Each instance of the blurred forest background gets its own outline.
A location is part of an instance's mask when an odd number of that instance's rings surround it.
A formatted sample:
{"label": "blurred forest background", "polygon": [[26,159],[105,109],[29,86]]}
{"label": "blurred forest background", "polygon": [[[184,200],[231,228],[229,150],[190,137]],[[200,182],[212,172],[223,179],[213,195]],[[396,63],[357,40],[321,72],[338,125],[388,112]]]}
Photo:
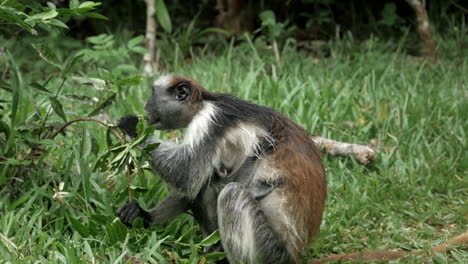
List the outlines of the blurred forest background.
{"label": "blurred forest background", "polygon": [[468,224],[468,166],[466,133],[468,129],[468,0],[429,1],[419,0],[350,1],[322,0],[257,1],[249,0],[112,0],[99,1],[65,0],[0,0],[0,263],[212,263],[225,257],[223,253],[206,253],[205,248],[219,240],[218,233],[203,238],[190,214],[184,214],[166,224],[145,230],[140,220],[129,230],[115,216],[116,210],[127,201],[137,199],[144,208],[152,207],[167,194],[169,187],[148,169],[147,150],[136,147],[151,134],[166,139],[182,139],[184,131],[160,132],[140,124],[138,138],[129,143],[113,125],[118,118],[131,113],[144,116],[143,106],[150,93],[150,83],[163,73],[174,72],[198,79],[208,90],[229,93],[278,110],[317,136],[367,145],[378,153],[374,162],[364,165],[353,157],[323,157],[327,170],[329,193],[323,225],[315,242],[305,254],[304,262],[333,254],[371,249],[388,250],[397,249],[421,251],[429,255],[408,256],[394,263],[468,263],[467,246],[455,246],[446,252],[431,252],[432,247],[464,232]]}

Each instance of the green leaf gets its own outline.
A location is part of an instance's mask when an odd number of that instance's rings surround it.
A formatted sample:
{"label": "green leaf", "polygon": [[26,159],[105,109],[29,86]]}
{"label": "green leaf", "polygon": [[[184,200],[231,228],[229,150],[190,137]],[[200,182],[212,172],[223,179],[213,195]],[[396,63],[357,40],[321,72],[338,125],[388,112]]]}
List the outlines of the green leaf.
{"label": "green leaf", "polygon": [[109,164],[112,165],[118,163],[122,163],[123,160],[126,160],[129,152],[129,148],[128,147],[124,149],[119,153],[116,156]]}
{"label": "green leaf", "polygon": [[140,46],[137,46],[135,47],[130,48],[131,51],[141,54],[145,54],[149,52],[150,51],[145,48]]}
{"label": "green leaf", "polygon": [[202,256],[206,259],[207,263],[211,263],[224,259],[226,257],[226,253],[222,252],[212,252]]}
{"label": "green leaf", "polygon": [[156,149],[160,144],[161,143],[153,143],[149,144],[144,147],[144,151],[150,152]]}
{"label": "green leaf", "polygon": [[387,26],[394,26],[395,24],[398,20],[398,16],[396,12],[397,11],[397,7],[395,3],[386,3],[384,6],[382,13],[382,20],[380,21],[379,22]]}
{"label": "green leaf", "polygon": [[65,114],[63,110],[62,104],[58,101],[56,97],[49,97],[49,99],[51,103],[53,109],[56,114],[60,116],[64,122],[67,122],[67,119]]}
{"label": "green leaf", "polygon": [[59,68],[59,69],[63,69],[62,68],[58,59],[55,53],[47,45],[43,44],[31,44],[33,48],[37,51],[41,58],[43,59],[50,64],[55,66]]}
{"label": "green leaf", "polygon": [[128,45],[127,43],[129,49],[131,49],[139,44],[144,40],[144,36],[141,35],[136,37],[128,41]]}
{"label": "green leaf", "polygon": [[22,78],[19,70],[13,57],[9,51],[7,51],[13,74],[11,89],[13,94],[12,99],[12,104],[11,109],[12,107],[11,116],[11,126],[12,130],[15,126],[16,122],[16,117],[20,101],[20,91],[22,84]]}
{"label": "green leaf", "polygon": [[83,13],[82,15],[88,17],[99,19],[107,20],[109,19],[105,16],[98,13],[92,12],[85,12],[87,13]]}
{"label": "green leaf", "polygon": [[86,227],[79,221],[74,218],[75,217],[69,216],[71,217],[67,217],[71,227],[73,230],[78,232],[82,237],[88,237],[89,235],[89,233]]}
{"label": "green leaf", "polygon": [[90,216],[92,220],[96,223],[100,225],[103,225],[108,223],[113,220],[112,219],[109,215],[97,214],[93,214]]}
{"label": "green leaf", "polygon": [[24,203],[30,200],[31,200],[34,195],[35,190],[33,189],[32,189],[19,198],[16,199],[13,203],[8,206],[8,210],[13,210]]}
{"label": "green leaf", "polygon": [[190,228],[184,232],[177,240],[177,242],[184,242],[190,239],[191,237],[192,239],[193,234],[197,228],[196,226],[190,226],[192,227],[188,227]]}
{"label": "green leaf", "polygon": [[109,152],[119,152],[128,146],[126,145],[120,145],[109,149]]}
{"label": "green leaf", "polygon": [[113,147],[112,134],[111,130],[110,128],[106,130],[106,144],[109,149],[112,145]]}
{"label": "green leaf", "polygon": [[95,89],[102,90],[104,89],[106,85],[106,81],[102,79],[96,78],[90,78],[74,76],[71,79],[75,81],[79,82],[85,85],[93,86]]}
{"label": "green leaf", "polygon": [[8,92],[12,92],[12,89],[10,84],[2,79],[0,79],[0,89],[2,89]]}
{"label": "green leaf", "polygon": [[42,85],[38,83],[34,82],[35,83],[30,83],[29,86],[40,91],[45,92],[50,94],[51,92],[48,90]]}
{"label": "green leaf", "polygon": [[78,8],[85,8],[94,7],[99,5],[99,3],[96,3],[92,1],[86,1],[82,3],[81,3]]}
{"label": "green leaf", "polygon": [[36,21],[41,20],[43,21],[51,19],[56,17],[59,13],[55,10],[49,10],[51,11],[36,14],[24,20],[27,23]]}
{"label": "green leaf", "polygon": [[145,228],[144,227],[144,223],[142,218],[138,218],[134,220],[132,224],[132,228],[137,229]]}
{"label": "green leaf", "polygon": [[69,29],[69,27],[61,21],[57,19],[52,19],[48,21],[49,24],[59,27],[67,29]]}
{"label": "green leaf", "polygon": [[127,234],[127,229],[125,225],[123,224],[118,220],[115,221],[115,222],[107,224],[106,227],[106,232],[109,238],[110,243],[113,244],[124,240]]}
{"label": "green leaf", "polygon": [[175,219],[167,226],[162,236],[171,235],[175,235],[178,231],[180,227],[181,223],[181,220],[179,219]]}
{"label": "green leaf", "polygon": [[55,4],[51,2],[47,2],[47,5],[50,9],[55,10],[56,9],[56,5]]}
{"label": "green leaf", "polygon": [[197,37],[199,37],[206,34],[211,33],[218,33],[223,35],[228,36],[230,35],[229,31],[220,28],[212,27],[211,28],[207,28],[201,31],[197,34]]}
{"label": "green leaf", "polygon": [[94,163],[92,171],[97,171],[98,169],[107,170],[107,163],[105,162],[110,155],[110,152],[108,151],[103,153],[98,156],[95,163]]}
{"label": "green leaf", "polygon": [[387,100],[383,99],[381,99],[378,104],[377,111],[377,122],[381,124],[382,123],[388,118],[390,110]]}
{"label": "green leaf", "polygon": [[81,145],[81,156],[84,157],[89,157],[92,151],[92,136],[88,130],[84,128],[84,133],[82,134]]}
{"label": "green leaf", "polygon": [[24,19],[27,19],[29,16],[22,12],[10,7],[4,6],[0,6],[0,18],[10,23],[15,24],[21,27],[26,30],[30,33],[36,36],[37,32],[37,31],[33,29],[30,25],[24,22]]}
{"label": "green leaf", "polygon": [[99,76],[103,79],[107,81],[111,81],[112,82],[116,80],[116,78],[114,74],[110,71],[104,68],[98,68]]}
{"label": "green leaf", "polygon": [[[132,146],[137,146],[142,143],[149,137],[154,133],[155,127],[153,126],[147,126],[141,134],[141,136],[136,139],[132,142]],[[139,122],[139,124],[137,125],[137,129],[138,129],[138,125],[143,122]]]}
{"label": "green leaf", "polygon": [[9,124],[7,124],[1,120],[0,121],[0,133],[4,133],[6,137],[7,140],[10,134],[10,129],[8,125]]}
{"label": "green leaf", "polygon": [[274,12],[270,10],[266,10],[262,12],[261,12],[259,16],[263,26],[271,26],[275,24],[276,24],[276,18]]}
{"label": "green leaf", "polygon": [[79,1],[80,0],[70,0],[69,3],[69,7],[70,9],[74,9],[78,8],[80,4]]}
{"label": "green leaf", "polygon": [[162,27],[167,33],[171,33],[172,29],[171,19],[170,19],[168,11],[164,2],[164,0],[156,0],[156,16],[159,22]]}
{"label": "green leaf", "polygon": [[101,103],[96,106],[96,108],[91,111],[87,116],[90,117],[95,115],[101,111],[103,109],[110,105],[111,105],[114,100],[116,96],[116,93],[113,93]]}
{"label": "green leaf", "polygon": [[99,35],[86,38],[86,41],[93,44],[100,45],[107,43],[111,41],[113,41],[114,38],[113,35],[108,35],[103,33]]}
{"label": "green leaf", "polygon": [[217,230],[215,231],[207,237],[201,241],[198,245],[205,246],[210,246],[216,243],[220,240],[219,230]]}
{"label": "green leaf", "polygon": [[54,76],[52,74],[43,84],[42,86],[45,86],[43,87],[47,86],[47,84],[51,81]]}
{"label": "green leaf", "polygon": [[139,85],[142,80],[143,79],[141,75],[136,75],[128,78],[122,79],[117,81],[116,84],[119,85],[123,86],[126,85]]}
{"label": "green leaf", "polygon": [[19,160],[12,158],[8,158],[6,161],[0,160],[0,164],[7,164],[13,166],[27,166],[31,164],[31,160]]}
{"label": "green leaf", "polygon": [[76,56],[68,63],[63,72],[64,75],[68,75],[71,74],[77,70],[81,65],[83,61],[84,54],[80,54]]}
{"label": "green leaf", "polygon": [[88,96],[82,95],[67,94],[63,96],[72,101],[76,101],[83,104],[93,104],[95,103],[93,99],[92,98]]}

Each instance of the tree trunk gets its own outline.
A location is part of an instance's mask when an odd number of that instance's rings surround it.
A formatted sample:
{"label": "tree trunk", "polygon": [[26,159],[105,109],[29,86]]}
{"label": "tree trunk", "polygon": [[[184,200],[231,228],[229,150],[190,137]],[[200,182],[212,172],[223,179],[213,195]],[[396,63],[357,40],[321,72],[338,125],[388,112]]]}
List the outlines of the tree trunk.
{"label": "tree trunk", "polygon": [[418,25],[418,31],[421,38],[422,38],[425,51],[425,56],[435,63],[436,61],[435,41],[434,41],[430,27],[428,16],[426,8],[426,4],[425,0],[405,0],[414,10],[416,14]]}
{"label": "tree trunk", "polygon": [[155,60],[155,49],[156,27],[157,27],[155,19],[155,0],[145,0],[147,8],[146,17],[146,26],[145,43],[145,47],[149,52],[143,56],[144,66],[144,72],[148,77],[154,74],[155,67],[157,66]]}
{"label": "tree trunk", "polygon": [[240,35],[247,31],[251,31],[253,27],[253,4],[251,0],[217,0],[216,3],[215,9],[218,13],[215,19],[215,26],[224,29],[228,31],[233,35]]}

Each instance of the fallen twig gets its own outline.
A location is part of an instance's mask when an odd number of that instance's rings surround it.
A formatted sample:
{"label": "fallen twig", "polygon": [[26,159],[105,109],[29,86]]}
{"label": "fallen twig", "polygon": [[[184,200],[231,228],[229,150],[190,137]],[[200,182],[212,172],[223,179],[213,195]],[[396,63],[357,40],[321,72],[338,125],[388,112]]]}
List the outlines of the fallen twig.
{"label": "fallen twig", "polygon": [[[386,250],[380,250],[376,251],[357,252],[346,254],[335,254],[324,258],[313,260],[308,264],[316,264],[332,262],[362,261],[387,261],[397,259],[409,255],[413,255],[426,256],[429,254],[424,251],[412,251],[398,250],[394,251]],[[437,246],[432,247],[430,251],[434,253],[444,253],[449,249],[451,245],[468,245],[468,230],[463,233],[464,234],[459,235],[452,239],[448,241]]]}
{"label": "fallen twig", "polygon": [[368,164],[375,160],[376,156],[376,151],[368,146],[357,144],[336,141],[331,139],[320,137],[313,137],[313,139],[316,143],[318,145],[329,154],[335,156],[354,156],[360,162],[364,164]]}

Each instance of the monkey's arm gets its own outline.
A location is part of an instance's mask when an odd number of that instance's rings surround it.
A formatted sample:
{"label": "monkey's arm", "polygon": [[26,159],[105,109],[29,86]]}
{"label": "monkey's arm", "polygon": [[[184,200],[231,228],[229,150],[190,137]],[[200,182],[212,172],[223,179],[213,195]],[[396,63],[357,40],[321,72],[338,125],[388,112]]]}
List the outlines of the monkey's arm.
{"label": "monkey's arm", "polygon": [[[147,144],[156,142],[160,143],[159,147],[155,150],[151,152],[152,156],[151,165],[162,178],[169,184],[177,189],[181,193],[192,199],[195,198],[214,171],[213,165],[215,148],[215,142],[205,142],[195,147],[191,147],[187,145],[179,145],[172,142],[167,142],[155,138],[151,138],[141,145],[143,147]],[[129,115],[118,120],[117,125],[126,135],[131,137],[136,135],[136,127],[138,120],[137,115]]]}
{"label": "monkey's arm", "polygon": [[214,173],[214,164],[216,164],[216,157],[214,157],[215,150],[215,146],[210,144],[201,144],[197,149],[192,149],[185,144],[179,145],[168,142],[162,142],[158,148],[151,152],[153,158],[151,161],[151,165],[162,178],[170,185],[176,188],[176,190],[190,199],[194,199],[198,194],[209,179]]}
{"label": "monkey's arm", "polygon": [[150,226],[151,225],[161,224],[168,221],[182,213],[186,211],[190,208],[190,201],[186,197],[176,192],[172,192],[166,199],[162,201],[155,207],[149,210],[151,218]]}
{"label": "monkey's arm", "polygon": [[127,226],[131,226],[134,220],[139,217],[143,218],[144,227],[147,228],[153,225],[161,224],[168,221],[189,209],[190,203],[187,199],[178,193],[175,192],[170,194],[167,198],[160,202],[157,206],[152,209],[148,211],[143,209],[135,202],[129,203],[125,205],[119,210],[118,215],[122,222]]}

